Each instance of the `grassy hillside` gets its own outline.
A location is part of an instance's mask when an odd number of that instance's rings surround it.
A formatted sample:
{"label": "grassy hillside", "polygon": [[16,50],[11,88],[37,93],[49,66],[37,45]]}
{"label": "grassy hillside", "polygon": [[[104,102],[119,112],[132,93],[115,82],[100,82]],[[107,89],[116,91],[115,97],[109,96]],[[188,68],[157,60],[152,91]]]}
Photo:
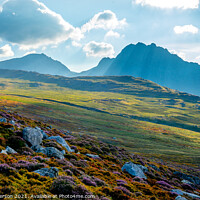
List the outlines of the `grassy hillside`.
{"label": "grassy hillside", "polygon": [[[84,133],[90,135],[94,135],[98,138],[108,143],[123,147],[134,153],[141,153],[149,157],[155,157],[180,162],[196,164],[200,164],[200,158],[199,154],[200,146],[200,128],[199,124],[200,118],[200,99],[199,97],[177,92],[160,86],[152,82],[137,78],[129,77],[94,77],[66,78],[44,75],[40,75],[34,72],[31,78],[31,72],[29,77],[21,75],[14,79],[14,77],[0,78],[0,89],[1,97],[0,102],[1,106],[6,105],[6,109],[16,111],[37,120],[41,120],[46,123],[51,124],[56,128],[67,130],[74,133]],[[41,78],[36,79],[34,75]]]}

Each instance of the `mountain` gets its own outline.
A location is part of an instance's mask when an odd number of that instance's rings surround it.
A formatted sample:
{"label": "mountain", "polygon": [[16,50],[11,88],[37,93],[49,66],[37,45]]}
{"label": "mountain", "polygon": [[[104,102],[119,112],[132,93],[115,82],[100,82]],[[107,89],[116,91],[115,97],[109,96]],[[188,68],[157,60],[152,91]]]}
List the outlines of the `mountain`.
{"label": "mountain", "polygon": [[114,59],[108,58],[104,58],[99,62],[98,66],[95,67],[89,70],[85,71],[82,72],[77,75],[80,76],[91,76],[95,75],[95,74],[99,76],[103,76],[106,71],[107,71],[109,67],[112,63]]}
{"label": "mountain", "polygon": [[30,54],[20,58],[16,58],[0,62],[0,69],[1,69],[22,70],[38,72],[39,73],[47,74],[56,75],[73,76],[75,73],[70,71],[67,67],[60,62],[52,59],[44,54]]}
{"label": "mountain", "polygon": [[168,50],[161,47],[156,46],[155,44],[147,45],[140,43],[135,45],[131,44],[124,48],[118,56],[114,59],[112,61],[103,59],[97,67],[90,70],[88,75],[88,71],[80,75],[96,76],[103,75],[130,75],[136,77],[140,77],[145,79],[150,80],[160,85],[164,86],[181,91],[191,93],[196,95],[200,95],[200,91],[199,87],[200,83],[200,67],[197,63],[193,63],[187,62],[183,60],[175,54],[171,54]]}

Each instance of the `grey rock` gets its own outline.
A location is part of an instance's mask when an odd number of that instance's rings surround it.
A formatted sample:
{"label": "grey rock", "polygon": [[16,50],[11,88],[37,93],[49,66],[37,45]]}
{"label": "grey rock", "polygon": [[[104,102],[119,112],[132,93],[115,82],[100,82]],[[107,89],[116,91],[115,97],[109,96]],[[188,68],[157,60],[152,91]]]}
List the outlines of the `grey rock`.
{"label": "grey rock", "polygon": [[5,118],[0,118],[0,122],[7,123],[7,119]]}
{"label": "grey rock", "polygon": [[179,195],[183,195],[184,194],[182,190],[178,189],[174,189],[170,192],[177,193]]}
{"label": "grey rock", "polygon": [[13,120],[9,121],[10,124],[15,125],[15,121]]}
{"label": "grey rock", "polygon": [[141,168],[141,169],[144,173],[147,172],[148,172],[148,168],[144,166],[140,165],[137,166]]}
{"label": "grey rock", "polygon": [[48,138],[48,139],[52,140],[50,139],[55,140],[60,144],[67,149],[68,152],[74,152],[67,143],[61,136],[52,136]]}
{"label": "grey rock", "polygon": [[181,196],[178,196],[174,199],[177,200],[187,200],[187,199]]}
{"label": "grey rock", "polygon": [[9,154],[16,154],[17,152],[13,149],[11,147],[7,146],[6,148],[6,152]]}
{"label": "grey rock", "polygon": [[49,138],[49,136],[42,130],[38,127],[34,128],[38,130],[42,133],[43,137],[42,139],[44,140]]}
{"label": "grey rock", "polygon": [[190,182],[191,181],[185,180],[180,181],[185,184],[192,185],[194,184]]}
{"label": "grey rock", "polygon": [[101,158],[97,155],[91,154],[87,154],[85,155],[94,159],[99,159]]}
{"label": "grey rock", "polygon": [[6,150],[2,150],[1,153],[2,154],[7,154],[7,151]]}
{"label": "grey rock", "polygon": [[27,127],[23,129],[23,139],[30,143],[33,146],[38,145],[42,143],[43,134],[40,132],[42,131],[36,128]]}
{"label": "grey rock", "polygon": [[41,153],[45,148],[40,145],[34,145],[36,146],[32,146],[31,149],[38,153]]}
{"label": "grey rock", "polygon": [[190,193],[177,189],[173,189],[171,192],[177,193],[179,195],[185,195],[191,198],[193,198],[200,199],[200,196],[196,195],[197,194]]}
{"label": "grey rock", "polygon": [[38,153],[42,153],[48,156],[49,157],[54,157],[60,159],[64,159],[64,156],[62,152],[57,149],[53,147],[46,147],[46,148],[39,146],[41,145],[37,145],[31,148],[33,149],[33,150]]}
{"label": "grey rock", "polygon": [[189,175],[176,171],[175,173],[174,171],[174,175],[181,178],[185,180],[187,180],[196,185],[200,185],[200,178],[195,176]]}
{"label": "grey rock", "polygon": [[141,169],[141,165],[138,165],[131,162],[127,162],[127,164],[126,162],[122,168],[122,171],[125,171],[134,176],[136,176],[140,178],[147,179],[147,178],[144,173],[142,167]]}
{"label": "grey rock", "polygon": [[62,150],[61,152],[64,156],[66,154],[65,150]]}
{"label": "grey rock", "polygon": [[58,176],[58,174],[59,170],[57,168],[53,167],[49,168],[44,168],[34,171],[36,173],[40,174],[42,176],[47,176],[53,178]]}

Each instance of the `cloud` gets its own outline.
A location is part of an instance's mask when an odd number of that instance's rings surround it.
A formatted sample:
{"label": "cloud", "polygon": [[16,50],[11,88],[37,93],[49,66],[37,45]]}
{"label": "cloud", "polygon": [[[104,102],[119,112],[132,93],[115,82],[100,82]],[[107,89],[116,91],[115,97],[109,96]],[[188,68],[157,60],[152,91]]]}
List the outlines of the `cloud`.
{"label": "cloud", "polygon": [[0,47],[0,58],[7,57],[9,57],[14,56],[14,52],[12,50],[11,46],[7,44],[7,45]]}
{"label": "cloud", "polygon": [[32,51],[27,52],[22,56],[25,56],[31,54],[35,54],[37,52],[34,50]]}
{"label": "cloud", "polygon": [[127,25],[126,19],[118,20],[116,16],[116,14],[109,10],[105,10],[105,11],[97,13],[92,19],[81,27],[81,30],[84,34],[84,32],[88,32],[93,29],[102,29],[109,30],[120,29]]}
{"label": "cloud", "polygon": [[174,27],[174,31],[176,34],[180,34],[187,33],[197,34],[199,30],[198,28],[192,25],[185,25],[183,26],[176,26]]}
{"label": "cloud", "polygon": [[113,57],[115,52],[114,49],[114,48],[111,44],[105,43],[101,42],[103,43],[98,43],[94,41],[92,41],[90,42],[84,46],[83,50],[84,50],[85,53],[86,51],[86,56],[91,57]]}
{"label": "cloud", "polygon": [[75,41],[72,41],[72,46],[77,47],[82,47],[82,44]]}
{"label": "cloud", "polygon": [[20,45],[22,49],[36,48],[47,45],[52,44],[56,44],[66,40],[71,39],[78,40],[83,37],[79,28],[75,28],[63,19],[62,16],[54,12],[49,9],[42,3],[37,0],[7,0],[2,6],[0,13],[0,38],[7,41],[11,42],[11,43]]}
{"label": "cloud", "polygon": [[199,6],[199,0],[132,0],[133,4],[139,4],[143,6],[150,6],[159,8],[164,9],[170,9],[174,8],[181,9],[197,9]]}
{"label": "cloud", "polygon": [[176,54],[177,55],[185,61],[186,61],[186,54],[183,52],[178,52],[175,50],[170,50],[169,52],[172,54]]}
{"label": "cloud", "polygon": [[120,34],[117,32],[115,32],[111,30],[107,32],[105,36],[105,39],[110,38],[120,38]]}

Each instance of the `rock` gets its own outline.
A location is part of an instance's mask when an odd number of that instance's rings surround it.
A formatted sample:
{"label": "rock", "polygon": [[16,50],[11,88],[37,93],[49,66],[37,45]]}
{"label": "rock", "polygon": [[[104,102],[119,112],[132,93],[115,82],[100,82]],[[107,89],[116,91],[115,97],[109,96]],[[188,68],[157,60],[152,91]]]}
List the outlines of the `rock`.
{"label": "rock", "polygon": [[1,153],[2,154],[7,154],[7,151],[6,150],[2,150]]}
{"label": "rock", "polygon": [[30,143],[33,146],[38,145],[42,143],[43,134],[40,132],[42,131],[36,128],[27,127],[23,129],[23,139]]}
{"label": "rock", "polygon": [[143,172],[142,167],[141,169],[141,165],[138,165],[131,162],[127,162],[127,164],[126,162],[122,168],[122,171],[125,171],[134,176],[136,176],[140,178],[147,179],[147,178]]}
{"label": "rock", "polygon": [[32,146],[31,149],[36,152],[38,153],[42,153],[42,152],[45,148],[40,145],[34,145],[36,146]]}
{"label": "rock", "polygon": [[0,118],[0,122],[5,123],[7,123],[7,119],[5,118]]}
{"label": "rock", "polygon": [[195,176],[189,175],[179,172],[175,171],[177,172],[174,172],[174,175],[188,181],[196,185],[200,185],[200,178],[199,178]]}
{"label": "rock", "polygon": [[200,196],[196,195],[197,194],[190,193],[177,189],[173,189],[171,192],[177,193],[179,195],[185,195],[191,198],[193,198],[200,199]]}
{"label": "rock", "polygon": [[52,136],[47,139],[52,140],[50,139],[55,140],[60,144],[67,149],[68,152],[74,152],[69,146],[64,139],[60,136]]}
{"label": "rock", "polygon": [[13,149],[11,147],[7,146],[6,149],[1,151],[1,153],[6,154],[16,154],[17,152]]}
{"label": "rock", "polygon": [[89,154],[87,154],[85,155],[94,159],[99,159],[101,158],[97,155]]}
{"label": "rock", "polygon": [[53,147],[46,147],[46,148],[39,146],[41,145],[35,145],[37,146],[33,146],[32,148],[35,152],[40,153],[42,153],[48,156],[49,157],[54,157],[60,159],[64,159],[64,156],[62,152],[57,149]]}
{"label": "rock", "polygon": [[148,172],[148,168],[142,165],[138,165],[138,168],[139,166],[144,173],[147,172]]}
{"label": "rock", "polygon": [[176,193],[179,195],[183,195],[184,194],[182,190],[177,189],[173,189],[172,191],[171,189],[171,192]]}
{"label": "rock", "polygon": [[6,152],[9,154],[17,154],[17,152],[13,149],[11,147],[7,146],[6,148]]}
{"label": "rock", "polygon": [[40,174],[42,176],[48,176],[52,178],[59,176],[58,175],[59,170],[57,168],[53,167],[49,168],[44,168],[34,171],[36,173]]}
{"label": "rock", "polygon": [[65,150],[62,150],[61,152],[64,156],[66,154]]}
{"label": "rock", "polygon": [[15,121],[13,120],[9,121],[10,124],[15,125]]}
{"label": "rock", "polygon": [[177,200],[187,200],[187,199],[181,196],[178,196],[174,199]]}
{"label": "rock", "polygon": [[42,139],[44,140],[49,138],[49,136],[42,130],[38,127],[34,128],[38,130],[42,133],[43,137]]}

